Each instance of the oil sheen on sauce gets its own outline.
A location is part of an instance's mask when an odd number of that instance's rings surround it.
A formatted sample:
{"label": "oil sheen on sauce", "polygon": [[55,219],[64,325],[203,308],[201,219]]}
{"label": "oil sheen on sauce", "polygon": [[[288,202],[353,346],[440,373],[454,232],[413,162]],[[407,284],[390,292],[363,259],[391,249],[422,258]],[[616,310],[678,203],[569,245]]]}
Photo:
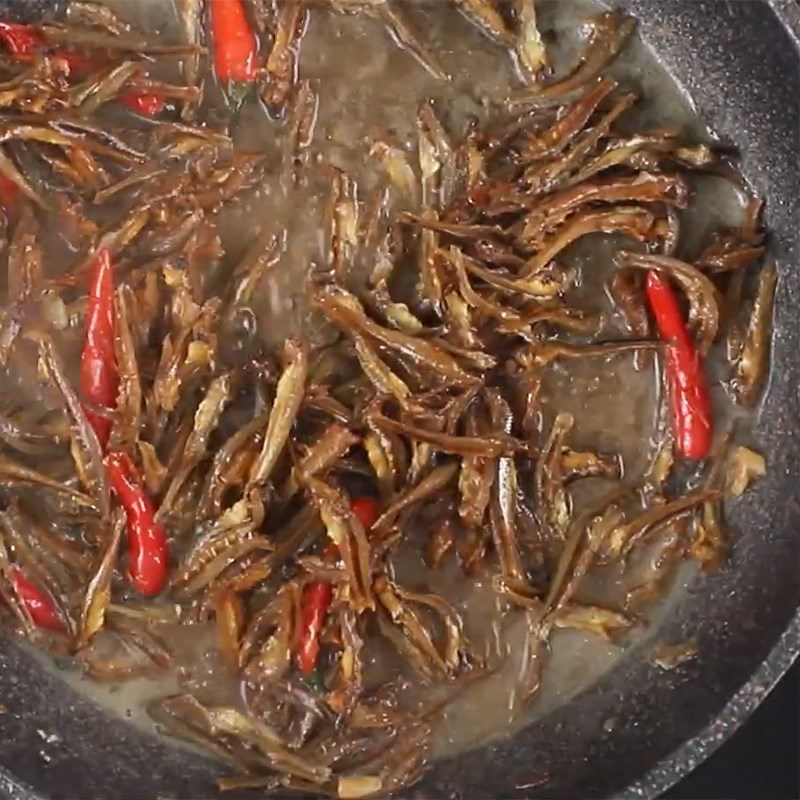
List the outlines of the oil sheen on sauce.
{"label": "oil sheen on sauce", "polygon": [[[407,2],[408,13],[454,78],[449,84],[434,80],[409,55],[394,46],[380,22],[364,17],[337,15],[315,5],[302,49],[300,76],[320,86],[320,109],[312,148],[314,165],[307,186],[296,190],[281,178],[280,122],[270,120],[254,100],[239,111],[231,127],[234,139],[240,147],[265,152],[275,168],[264,183],[225,208],[216,223],[231,265],[262,229],[287,232],[288,251],[277,269],[265,277],[255,309],[258,334],[270,348],[295,332],[322,341],[329,332],[309,320],[303,287],[308,270],[320,257],[323,216],[330,185],[321,167],[326,161],[351,173],[365,193],[375,179],[368,155],[371,144],[380,137],[414,151],[414,121],[419,102],[431,98],[452,136],[460,137],[469,118],[487,119],[519,82],[508,54],[485,39],[446,3]],[[659,382],[652,358],[647,368],[637,372],[627,357],[607,361],[555,367],[545,388],[548,414],[566,410],[576,415],[575,445],[621,453],[627,477],[641,476],[652,453],[659,400]],[[162,631],[180,652],[177,667],[161,680],[134,680],[118,686],[98,685],[67,669],[62,675],[70,686],[133,723],[153,730],[142,708],[148,699],[187,689],[216,702],[235,702],[235,683],[215,657],[213,632],[201,624],[193,628]],[[541,715],[564,703],[611,668],[625,652],[635,649],[645,633],[633,633],[618,646],[577,631],[556,631],[532,715]],[[677,126],[696,139],[708,137],[689,101],[638,39],[630,44],[611,72],[645,98],[629,122],[641,127]],[[508,731],[513,676],[506,670],[474,687],[448,710],[437,743],[438,755],[453,754]],[[399,578],[434,587],[465,611],[468,635],[478,651],[489,644],[496,603],[490,580],[465,580],[456,567],[432,572],[415,556],[404,554],[395,565]],[[604,318],[608,336],[623,335],[622,323],[613,314],[603,288],[611,268],[611,254],[620,243],[595,234],[569,249],[568,257],[579,272],[578,291]],[[714,177],[695,177],[695,199],[684,225],[683,251],[690,258],[695,242],[720,225],[737,224],[742,202],[733,186]],[[581,23],[601,7],[581,0],[538,0],[536,9],[556,69],[567,67],[586,32]],[[177,39],[180,31],[169,0],[117,1],[108,4],[141,29]],[[654,627],[695,577],[689,568],[683,569],[670,594],[651,615]],[[219,118],[221,99],[208,75],[204,115]],[[507,624],[502,636],[513,654],[522,642],[522,625]],[[627,589],[612,573],[599,595],[612,601]]]}

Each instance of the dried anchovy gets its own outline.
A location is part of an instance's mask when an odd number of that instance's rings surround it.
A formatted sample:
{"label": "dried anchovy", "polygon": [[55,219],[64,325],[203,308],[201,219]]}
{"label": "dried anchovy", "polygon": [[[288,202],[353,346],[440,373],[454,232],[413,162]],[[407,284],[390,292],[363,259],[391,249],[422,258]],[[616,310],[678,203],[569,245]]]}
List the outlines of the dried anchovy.
{"label": "dried anchovy", "polygon": [[768,264],[762,269],[759,280],[758,292],[755,299],[741,354],[739,358],[733,380],[734,392],[738,402],[747,405],[754,404],[766,378],[770,339],[770,332],[774,299],[777,282],[777,270],[773,264]]}
{"label": "dried anchovy", "polygon": [[277,385],[275,402],[271,411],[264,436],[264,443],[261,451],[252,464],[248,477],[248,486],[263,484],[270,476],[285,445],[304,394],[308,362],[307,351],[304,346],[289,341],[286,347],[287,366]]}
{"label": "dried anchovy", "polygon": [[71,452],[80,478],[90,492],[103,518],[108,519],[110,511],[110,491],[103,463],[103,458],[99,442],[74,391],[66,377],[61,361],[56,352],[54,342],[48,337],[41,335],[38,339],[39,358],[46,375],[56,386],[64,401],[71,426],[72,440]]}

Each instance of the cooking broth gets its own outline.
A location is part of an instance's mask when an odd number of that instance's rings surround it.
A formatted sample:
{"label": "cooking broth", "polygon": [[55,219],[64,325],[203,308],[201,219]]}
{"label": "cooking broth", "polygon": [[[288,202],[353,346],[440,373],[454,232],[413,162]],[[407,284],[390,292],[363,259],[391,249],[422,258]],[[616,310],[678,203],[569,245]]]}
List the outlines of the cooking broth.
{"label": "cooking broth", "polygon": [[[319,88],[319,109],[302,182],[293,181],[282,138],[285,120],[270,116],[252,95],[232,116],[211,70],[204,66],[205,95],[197,115],[219,131],[227,124],[236,147],[265,155],[263,178],[203,219],[199,228],[219,237],[216,275],[227,276],[258,237],[267,232],[286,238],[281,259],[265,270],[248,305],[252,314],[243,362],[274,353],[290,337],[308,339],[315,347],[336,343],[342,334],[312,306],[307,282],[324,265],[332,166],[352,175],[364,203],[386,177],[372,152],[376,140],[401,148],[416,164],[416,116],[420,104],[430,100],[451,140],[460,142],[472,124],[480,129],[506,117],[505,101],[523,86],[518,64],[447,3],[399,3],[453,80],[437,81],[407,52],[393,44],[380,18],[334,13],[322,3],[313,3],[299,61],[299,78]],[[486,568],[467,578],[452,551],[435,570],[423,556],[432,523],[421,510],[407,514],[403,540],[388,559],[394,583],[443,596],[464,619],[464,636],[480,659],[501,665],[470,685],[443,710],[432,744],[433,757],[462,752],[552,710],[598,679],[647,634],[643,623],[605,637],[576,628],[554,629],[547,652],[531,653],[524,648],[530,618],[496,590],[494,570]],[[569,413],[576,419],[569,445],[576,450],[618,454],[625,483],[642,485],[668,422],[659,357],[651,350],[641,354],[557,361],[543,376],[540,405],[543,432],[550,431],[557,414]],[[134,724],[153,729],[145,706],[163,696],[188,691],[206,706],[242,705],[238,671],[219,656],[216,627],[193,607],[194,624],[161,623],[151,627],[173,652],[170,666],[134,680],[97,682],[61,656],[57,661],[67,684]],[[607,71],[644,98],[621,119],[620,130],[634,132],[676,126],[687,141],[713,141],[685,95],[642,41],[634,38]],[[559,254],[559,261],[577,275],[569,298],[601,319],[595,338],[603,343],[632,337],[605,288],[614,271],[614,252],[631,244],[623,235],[591,234]],[[740,226],[747,197],[727,179],[694,171],[690,178],[694,198],[682,217],[679,256],[694,259],[715,231]],[[537,1],[538,22],[556,75],[566,73],[591,32],[584,23],[603,9],[599,5],[576,0]],[[626,563],[613,562],[589,575],[575,596],[583,603],[625,612],[627,595],[651,579],[653,551],[645,547]],[[120,0],[107,4],[135,28],[167,41],[179,40],[182,32],[172,4],[161,0],[135,3]],[[707,359],[716,429],[722,433],[736,415],[738,436],[746,432],[750,411],[733,410],[726,392],[727,368],[720,344]],[[377,685],[408,677],[395,651],[385,641],[371,648],[364,665],[366,677]],[[668,598],[643,604],[635,612],[654,625],[696,577],[696,568],[685,565],[668,576]],[[526,659],[541,661],[541,686],[528,713],[519,715],[518,676]],[[58,344],[70,377],[77,383],[84,327],[76,325],[65,330]],[[572,489],[572,520],[610,488],[606,479],[589,477]],[[74,265],[76,255],[57,232],[45,230],[48,261]],[[153,256],[142,247],[129,257],[132,267],[146,269]],[[131,122],[131,139],[146,139],[153,123]],[[184,534],[174,540],[173,561],[195,543]],[[52,388],[43,388],[38,399],[54,410],[61,404]],[[181,82],[174,64],[157,64],[160,78]],[[690,490],[700,485],[689,466],[676,471]],[[118,204],[104,207],[110,220],[128,203],[123,193]],[[409,694],[422,704],[431,692],[416,685]],[[652,541],[656,549],[672,534],[662,527]],[[413,200],[399,196],[396,208],[414,210]],[[520,470],[520,480],[533,481],[530,464]],[[552,578],[555,562],[537,567]],[[353,282],[365,284],[369,276],[359,273]],[[566,341],[582,341],[580,334],[567,334]],[[84,316],[79,299],[73,313]],[[211,439],[219,447],[225,436]]]}

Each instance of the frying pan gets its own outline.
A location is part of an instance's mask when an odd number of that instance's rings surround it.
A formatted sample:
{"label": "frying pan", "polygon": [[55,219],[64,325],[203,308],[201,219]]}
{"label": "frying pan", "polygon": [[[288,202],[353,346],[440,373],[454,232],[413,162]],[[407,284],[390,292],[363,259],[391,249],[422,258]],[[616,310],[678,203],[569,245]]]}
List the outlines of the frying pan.
{"label": "frying pan", "polygon": [[[609,674],[567,703],[514,736],[437,765],[407,796],[444,798],[655,797],[701,762],[743,721],[800,652],[800,510],[798,477],[800,278],[800,9],[795,0],[630,0],[621,4],[641,20],[640,31],[719,137],[737,144],[743,153],[742,171],[757,193],[767,195],[772,254],[780,273],[776,307],[772,377],[757,421],[758,448],[768,456],[769,472],[744,499],[726,508],[734,545],[727,569],[693,584],[648,640],[627,654]],[[13,798],[192,798],[213,796],[217,764],[139,732],[72,692],[11,643],[0,642],[0,794]],[[656,640],[679,641],[696,638],[700,656],[670,673],[659,670],[647,660],[647,649]],[[38,0],[0,0],[0,14],[17,18],[32,17],[55,3]]]}

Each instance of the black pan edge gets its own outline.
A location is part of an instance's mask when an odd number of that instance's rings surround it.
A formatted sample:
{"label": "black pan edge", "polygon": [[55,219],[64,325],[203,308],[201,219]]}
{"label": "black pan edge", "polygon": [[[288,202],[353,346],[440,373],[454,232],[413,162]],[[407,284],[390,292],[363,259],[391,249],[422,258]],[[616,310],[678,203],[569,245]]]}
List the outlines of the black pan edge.
{"label": "black pan edge", "polygon": [[767,0],[776,15],[783,23],[800,49],[800,4],[795,0]]}
{"label": "black pan edge", "polygon": [[772,651],[746,684],[742,686],[728,702],[716,719],[697,735],[679,748],[618,795],[621,800],[639,800],[659,797],[707,759],[730,738],[764,700],[800,655],[800,610],[796,615]]}

